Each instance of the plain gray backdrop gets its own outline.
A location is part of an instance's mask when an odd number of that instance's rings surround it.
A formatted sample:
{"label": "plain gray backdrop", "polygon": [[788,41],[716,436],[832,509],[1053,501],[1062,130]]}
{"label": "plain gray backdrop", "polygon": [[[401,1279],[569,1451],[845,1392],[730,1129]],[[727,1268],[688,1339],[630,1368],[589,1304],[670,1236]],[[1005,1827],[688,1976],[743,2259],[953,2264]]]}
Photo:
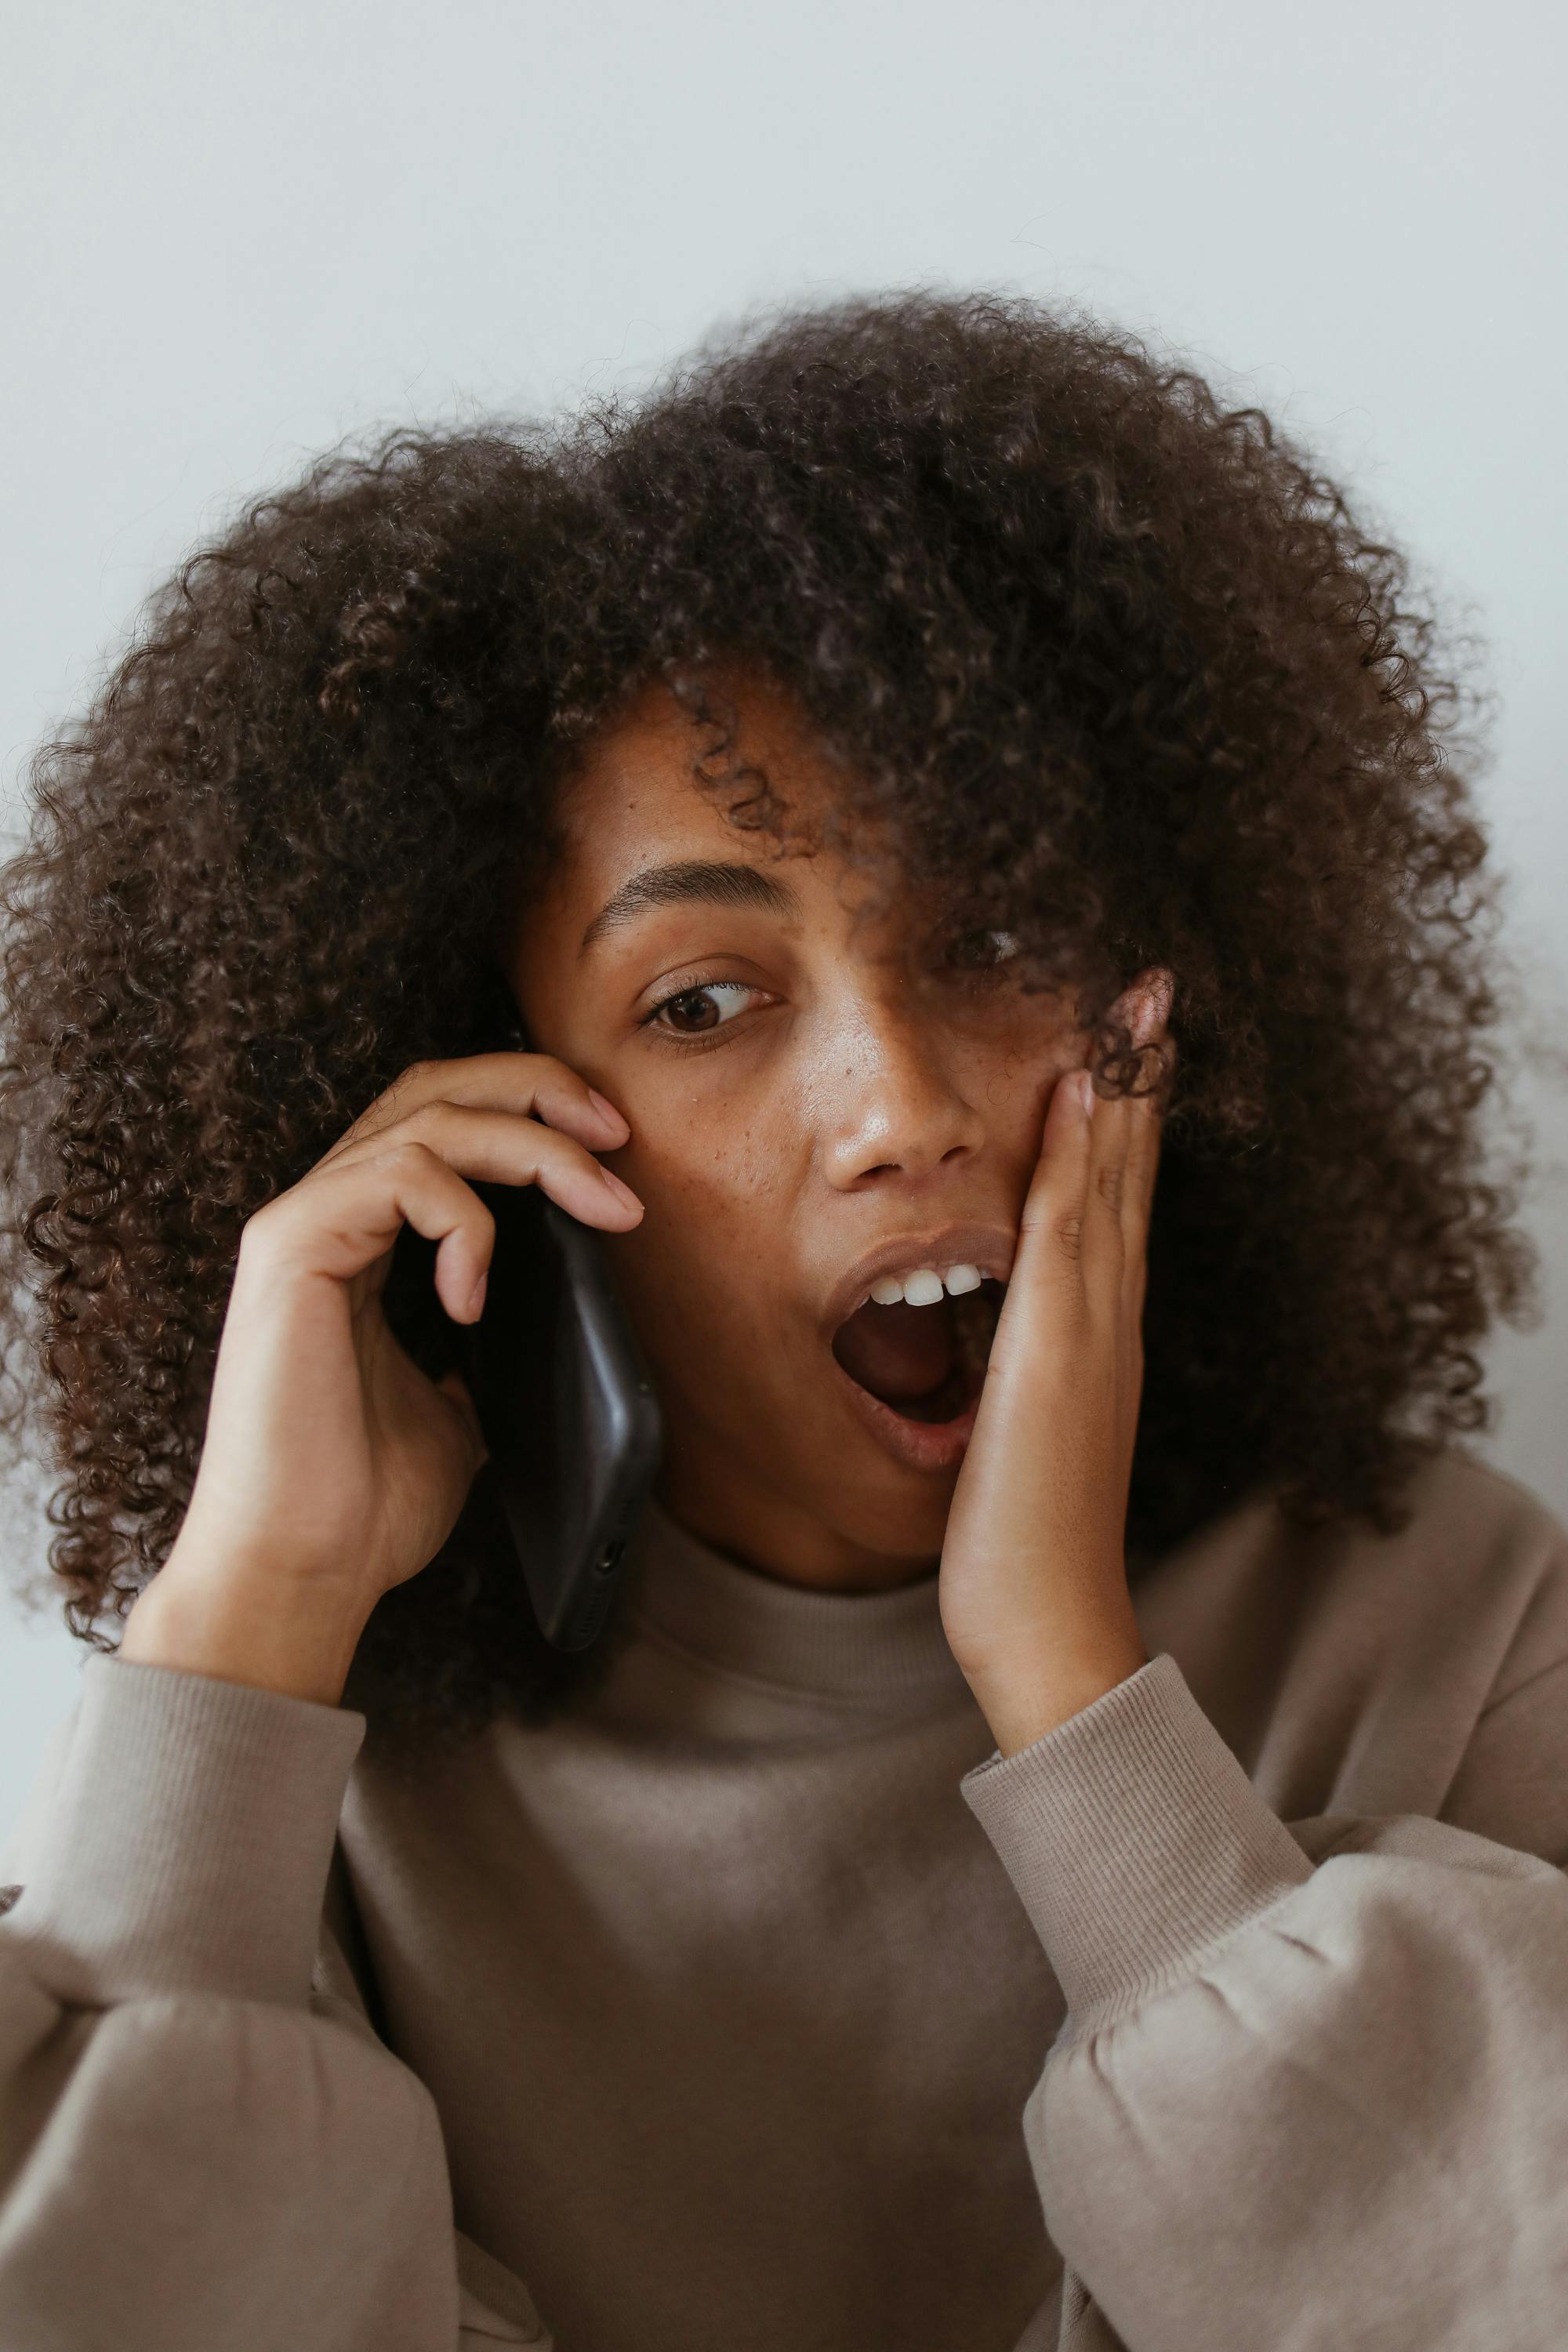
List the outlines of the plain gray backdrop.
{"label": "plain gray backdrop", "polygon": [[[1512,1098],[1538,1138],[1527,1220],[1545,1258],[1544,1323],[1490,1351],[1500,1423],[1480,1444],[1493,1461],[1568,1512],[1563,1428],[1568,1124],[1552,1062],[1568,994],[1561,913],[1568,832],[1559,779],[1563,579],[1564,184],[1558,133],[1565,42],[1562,12],[1538,4],[1323,0],[1309,11],[1245,0],[839,0],[832,6],[432,5],[58,0],[11,18],[0,104],[0,317],[5,324],[1,819],[16,839],[28,750],[89,694],[147,590],[249,496],[291,477],[322,446],[386,424],[572,408],[587,391],[636,390],[707,332],[769,303],[921,284],[1076,300],[1144,334],[1313,446],[1416,560],[1418,581],[1482,640],[1477,676],[1497,698],[1484,808],[1510,889],[1507,939],[1531,980],[1521,1034],[1534,1056]],[[50,1596],[39,1614],[0,1598],[0,1833],[19,1810],[46,1728],[71,1705],[79,1658]],[[37,1482],[19,1480],[4,1500],[11,1585],[37,1581],[47,1538]]]}

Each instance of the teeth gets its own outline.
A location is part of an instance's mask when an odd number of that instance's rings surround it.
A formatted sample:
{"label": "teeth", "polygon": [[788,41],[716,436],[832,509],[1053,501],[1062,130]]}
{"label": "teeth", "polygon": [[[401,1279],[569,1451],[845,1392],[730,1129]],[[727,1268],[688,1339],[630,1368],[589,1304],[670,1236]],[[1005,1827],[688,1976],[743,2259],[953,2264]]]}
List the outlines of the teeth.
{"label": "teeth", "polygon": [[915,1307],[937,1303],[944,1294],[958,1296],[980,1288],[983,1279],[980,1270],[973,1265],[959,1264],[941,1273],[930,1267],[916,1268],[904,1277],[891,1275],[882,1276],[871,1286],[870,1298],[880,1306],[903,1302]]}

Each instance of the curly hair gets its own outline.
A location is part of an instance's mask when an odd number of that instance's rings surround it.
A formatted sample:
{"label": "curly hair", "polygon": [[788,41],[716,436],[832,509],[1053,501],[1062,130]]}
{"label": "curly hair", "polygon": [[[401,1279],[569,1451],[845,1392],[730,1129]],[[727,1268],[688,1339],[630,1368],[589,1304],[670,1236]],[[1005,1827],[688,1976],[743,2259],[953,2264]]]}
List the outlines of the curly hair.
{"label": "curly hair", "polygon": [[[556,782],[632,688],[656,678],[710,717],[711,678],[738,656],[791,688],[844,776],[845,806],[891,823],[905,866],[971,921],[1013,932],[1031,985],[1071,982],[1109,1087],[1134,1082],[1107,1008],[1137,968],[1170,967],[1181,1054],[1151,1233],[1144,1391],[1128,1528],[1139,1553],[1163,1549],[1265,1481],[1295,1523],[1404,1524],[1400,1488],[1415,1458],[1490,1421],[1476,1347],[1493,1318],[1532,1318],[1537,1254],[1514,1223],[1525,1162],[1489,1175],[1478,1114],[1497,1076],[1499,887],[1471,799],[1476,710],[1398,551],[1371,536],[1341,490],[1258,409],[1227,409],[1203,378],[1089,316],[1009,294],[911,290],[772,311],[708,341],[635,401],[602,395],[556,421],[395,432],[322,457],[295,486],[256,501],[159,591],[89,710],[34,755],[30,836],[2,876],[9,1336],[26,1354],[5,1426],[42,1420],[51,1473],[49,1569],[72,1632],[98,1647],[173,1545],[195,1475],[218,1337],[244,1220],[301,1174],[408,1063],[493,1047],[515,1017],[494,946],[549,866]],[[482,1471],[441,1559],[378,1604],[359,1650],[349,1696],[408,1735],[458,1736],[507,1708],[541,1720],[613,1653],[554,1654],[530,1622]],[[404,1234],[387,1301],[400,1336],[433,1373],[455,1359],[418,1238]],[[754,770],[731,820],[777,829],[781,803]]]}

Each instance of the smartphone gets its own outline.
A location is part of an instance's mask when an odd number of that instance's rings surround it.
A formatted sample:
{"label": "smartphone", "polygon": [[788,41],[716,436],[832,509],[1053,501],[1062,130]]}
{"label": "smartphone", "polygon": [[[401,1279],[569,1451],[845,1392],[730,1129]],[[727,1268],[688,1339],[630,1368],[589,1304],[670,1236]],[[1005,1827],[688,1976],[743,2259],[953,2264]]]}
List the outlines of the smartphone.
{"label": "smartphone", "polygon": [[541,1631],[560,1650],[584,1650],[601,1632],[619,1586],[624,1555],[656,1475],[663,1450],[662,1422],[647,1366],[616,1294],[595,1234],[531,1187],[480,1182],[473,1184],[496,1218],[496,1232],[484,1309],[477,1324],[462,1328],[463,1370],[485,1436],[516,1556]]}

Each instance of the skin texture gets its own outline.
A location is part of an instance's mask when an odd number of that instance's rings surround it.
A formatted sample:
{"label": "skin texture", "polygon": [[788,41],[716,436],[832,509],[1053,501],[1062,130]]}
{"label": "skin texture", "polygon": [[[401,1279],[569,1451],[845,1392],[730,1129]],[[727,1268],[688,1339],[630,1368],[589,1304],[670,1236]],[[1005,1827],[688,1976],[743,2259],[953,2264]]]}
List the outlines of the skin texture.
{"label": "skin texture", "polygon": [[[1144,1251],[1158,1152],[1159,1097],[1148,1092],[1096,1104],[1079,1032],[1053,996],[1023,991],[1004,962],[983,969],[931,954],[940,933],[887,853],[847,860],[831,777],[797,709],[766,681],[735,679],[742,747],[766,759],[791,815],[780,839],[739,836],[692,780],[689,718],[663,689],[647,690],[595,745],[563,797],[552,887],[520,927],[513,981],[533,1050],[417,1066],[386,1092],[306,1176],[251,1218],[242,1243],[195,1494],[171,1561],[130,1612],[124,1654],[335,1704],[374,1605],[437,1552],[485,1453],[469,1397],[455,1371],[433,1386],[394,1339],[382,1309],[395,1244],[405,1221],[437,1244],[436,1291],[456,1321],[479,1315],[495,1223],[464,1177],[537,1183],[601,1233],[658,1385],[668,1433],[662,1496],[677,1518],[763,1573],[829,1590],[876,1590],[940,1568],[943,1627],[1005,1752],[1038,1737],[1144,1662],[1126,1583],[1123,1537],[1141,1384]],[[941,1465],[901,1459],[868,1432],[829,1348],[868,1250],[923,1263],[930,1235],[953,1223],[990,1231],[1010,1277],[968,1449]],[[1163,1035],[1172,978],[1145,972],[1120,1005],[1141,1047]],[[700,869],[703,889],[649,888],[649,877]]]}

